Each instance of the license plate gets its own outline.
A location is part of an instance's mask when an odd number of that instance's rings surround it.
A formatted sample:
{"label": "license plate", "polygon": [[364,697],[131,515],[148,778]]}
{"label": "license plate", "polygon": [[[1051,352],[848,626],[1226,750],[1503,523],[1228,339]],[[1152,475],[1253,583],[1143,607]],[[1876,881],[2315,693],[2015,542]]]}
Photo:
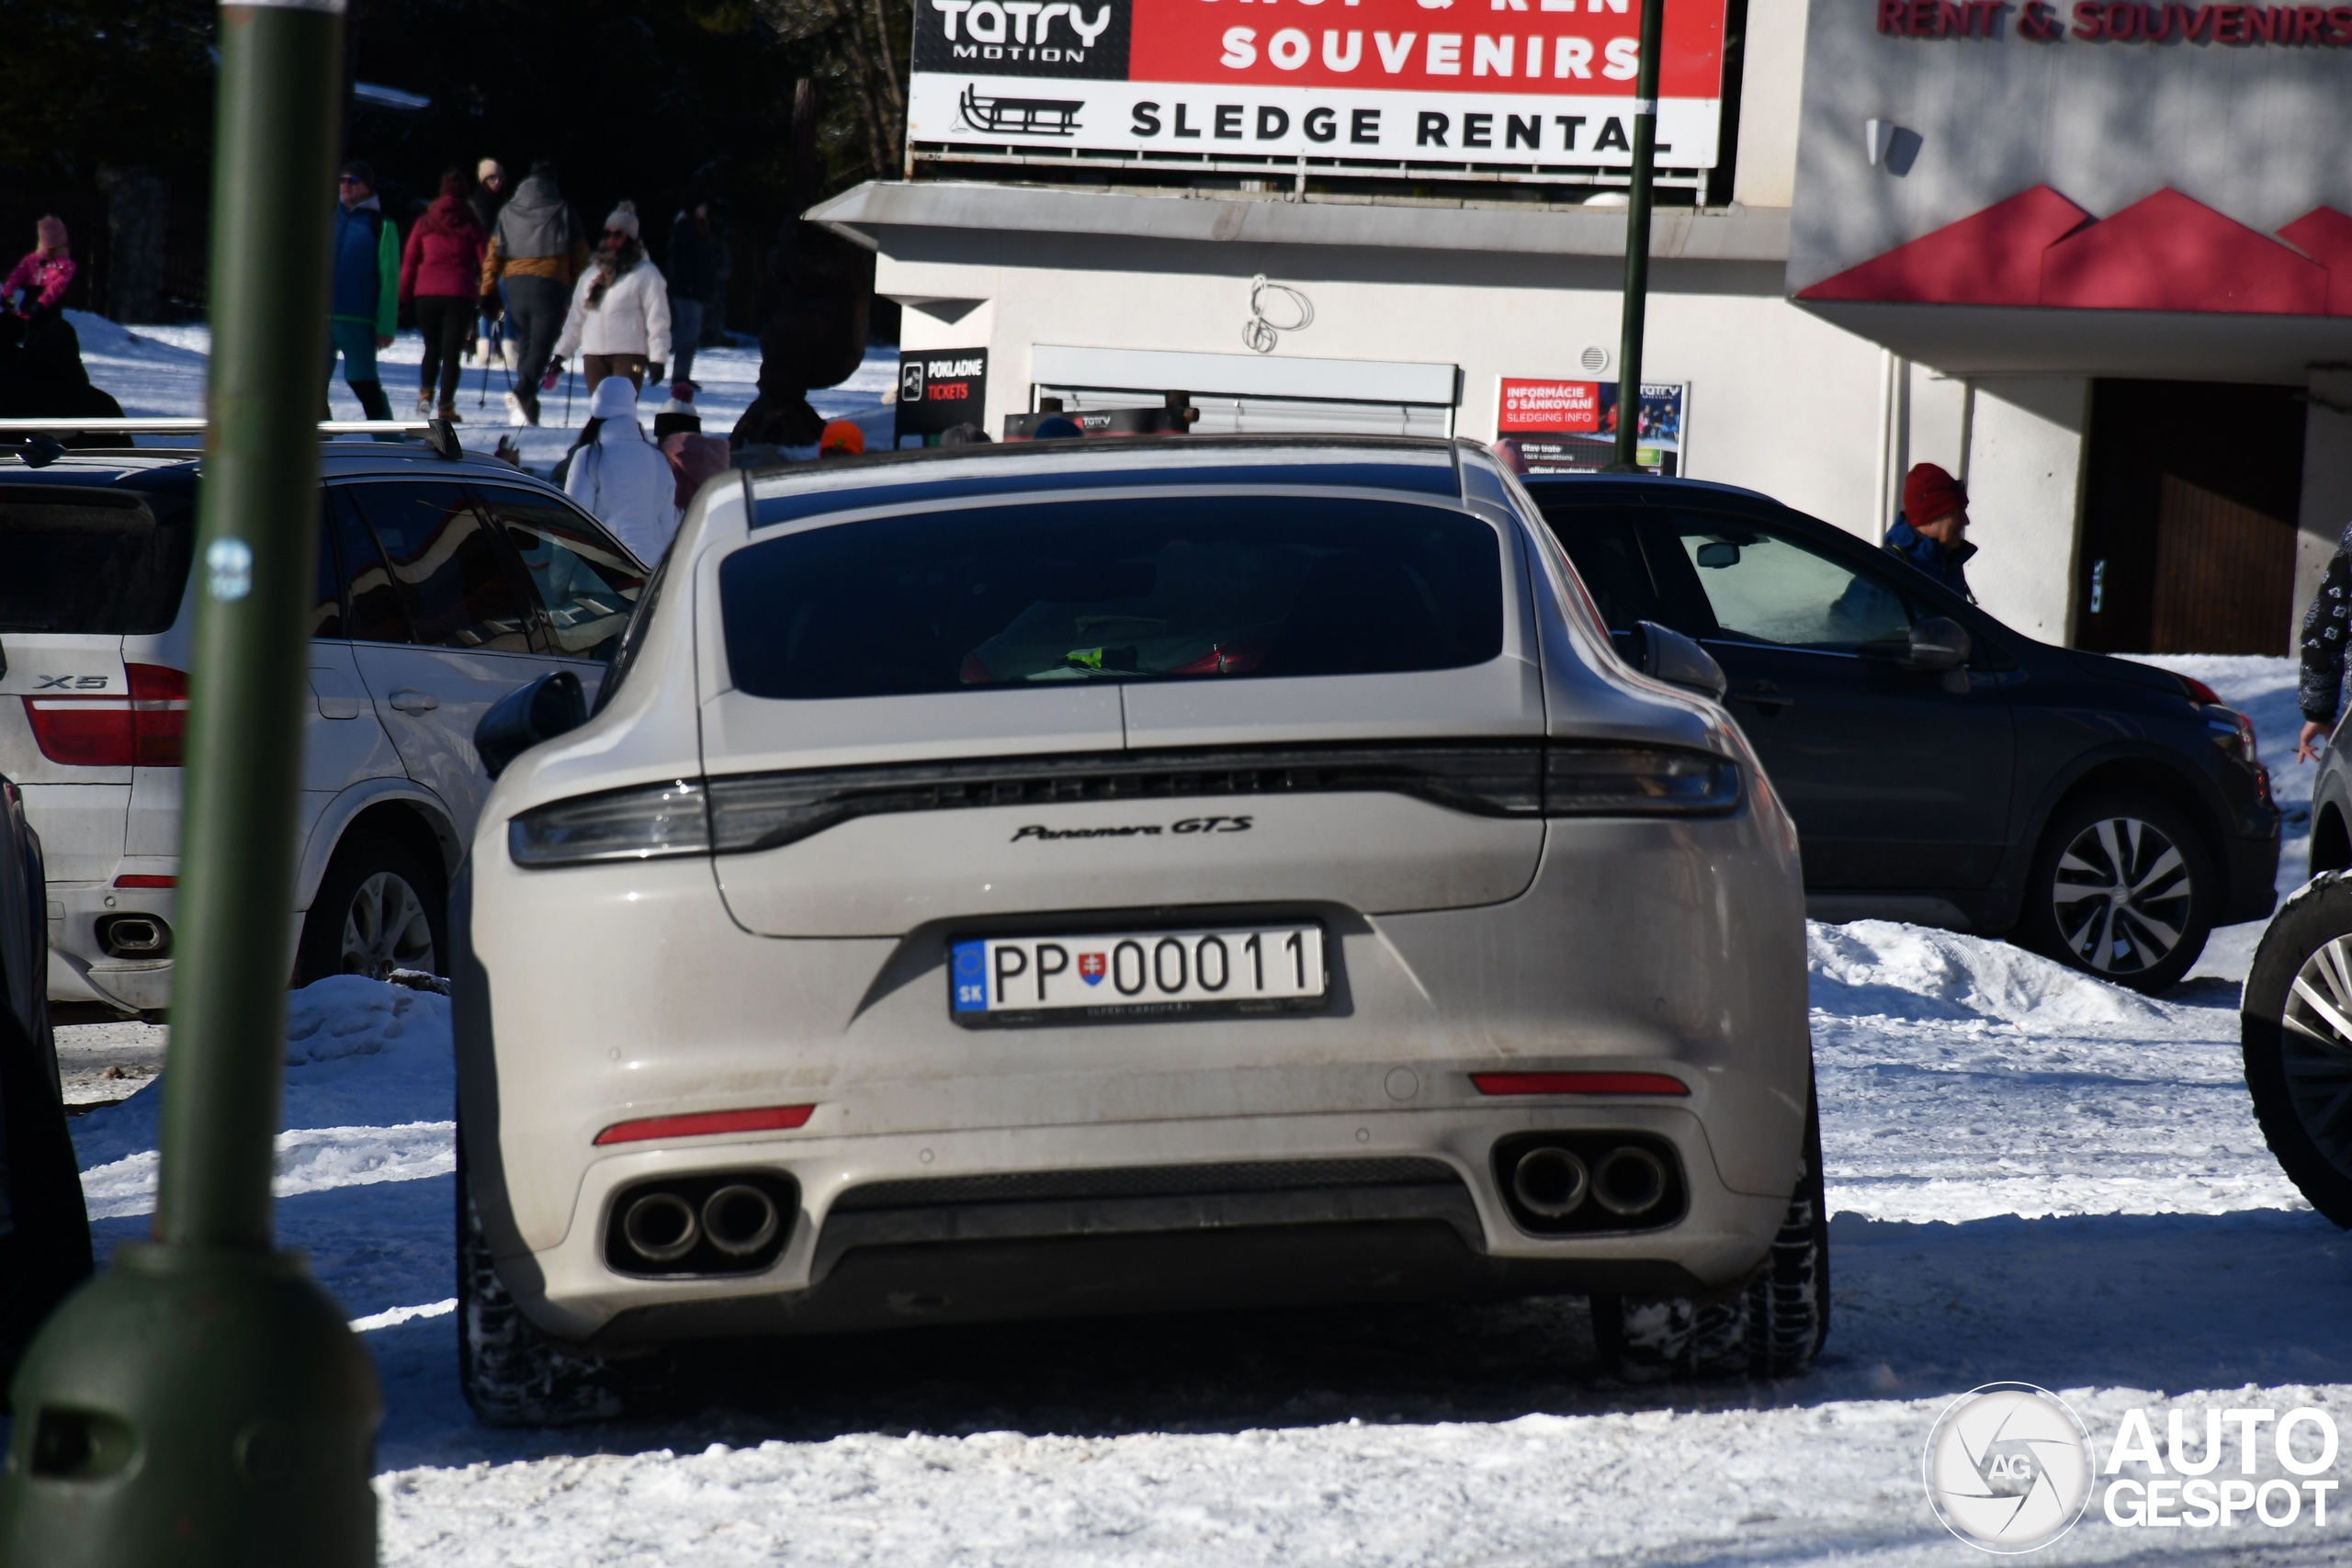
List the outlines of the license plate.
{"label": "license plate", "polygon": [[950,1012],[960,1022],[974,1024],[1140,1015],[1182,1015],[1211,1012],[1298,1010],[1320,1006],[1328,996],[1321,928],[1315,923],[1207,930],[965,940],[950,944]]}

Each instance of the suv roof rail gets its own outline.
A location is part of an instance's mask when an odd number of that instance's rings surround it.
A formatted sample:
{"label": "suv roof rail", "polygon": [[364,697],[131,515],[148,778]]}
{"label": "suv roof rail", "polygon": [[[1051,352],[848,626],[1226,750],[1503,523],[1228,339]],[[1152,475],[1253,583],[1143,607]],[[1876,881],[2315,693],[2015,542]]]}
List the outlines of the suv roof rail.
{"label": "suv roof rail", "polygon": [[[0,432],[20,431],[42,434],[198,434],[205,433],[209,422],[202,418],[68,418],[50,417],[22,418],[0,415]],[[424,433],[432,427],[428,420],[331,420],[320,422],[318,428],[323,434]]]}

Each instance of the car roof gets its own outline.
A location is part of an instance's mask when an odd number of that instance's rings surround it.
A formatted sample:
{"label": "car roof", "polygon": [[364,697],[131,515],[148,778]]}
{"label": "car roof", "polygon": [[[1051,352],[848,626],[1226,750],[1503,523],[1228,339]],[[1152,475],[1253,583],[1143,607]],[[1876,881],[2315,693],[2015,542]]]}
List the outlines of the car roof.
{"label": "car roof", "polygon": [[1471,445],[1441,438],[1283,434],[1257,435],[1092,437],[1075,440],[993,444],[884,454],[757,471],[752,475],[756,529],[836,511],[1046,491],[1136,486],[1272,484],[1390,491],[1459,502],[1464,495],[1459,458]]}
{"label": "car roof", "polygon": [[1597,504],[1636,501],[1651,504],[1691,503],[1735,499],[1750,502],[1760,502],[1777,510],[1786,510],[1785,504],[1763,492],[1719,482],[1668,476],[1587,473],[1583,474],[1520,475],[1521,481],[1539,502],[1573,502]]}
{"label": "car roof", "polygon": [[[194,447],[137,447],[107,449],[70,448],[46,466],[0,464],[0,484],[120,486],[124,488],[185,493],[192,490],[202,470],[203,451]],[[376,476],[459,478],[513,482],[550,489],[546,480],[496,458],[467,454],[455,461],[440,457],[420,441],[388,442],[330,440],[322,443],[321,475],[324,480]]]}

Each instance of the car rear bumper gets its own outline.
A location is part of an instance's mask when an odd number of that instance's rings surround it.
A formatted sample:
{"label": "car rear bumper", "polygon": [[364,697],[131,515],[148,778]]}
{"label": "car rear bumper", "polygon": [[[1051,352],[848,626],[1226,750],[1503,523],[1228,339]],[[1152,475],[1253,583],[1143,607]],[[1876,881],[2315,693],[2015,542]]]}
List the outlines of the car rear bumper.
{"label": "car rear bumper", "polygon": [[[499,1259],[501,1273],[529,1316],[562,1337],[615,1346],[714,1335],[815,1333],[944,1323],[1357,1301],[1470,1300],[1556,1293],[1700,1294],[1737,1285],[1764,1259],[1788,1199],[1736,1192],[1723,1184],[1700,1119],[1674,1104],[1512,1101],[1441,1110],[933,1133],[817,1140],[768,1137],[615,1154],[588,1168],[565,1240],[550,1249]],[[1679,1219],[1662,1226],[1565,1236],[1533,1235],[1512,1219],[1489,1157],[1497,1139],[1524,1131],[1647,1134],[1672,1145],[1688,1198]],[[756,1274],[636,1278],[615,1269],[607,1252],[616,1202],[646,1182],[740,1175],[786,1177],[800,1199],[781,1254]],[[910,1195],[959,1177],[1216,1168],[1359,1169],[1370,1163],[1421,1162],[1422,1179],[1375,1184],[1341,1180],[1203,1194],[1059,1201],[861,1202],[883,1183]]]}
{"label": "car rear bumper", "polygon": [[49,993],[51,1001],[96,1002],[132,1011],[157,1011],[169,1006],[173,964],[169,956],[141,959],[107,953],[101,935],[102,924],[119,916],[146,916],[161,922],[167,931],[176,929],[176,894],[172,888],[119,889],[105,882],[52,883],[48,886],[50,953]]}
{"label": "car rear bumper", "polygon": [[2280,856],[2280,840],[2274,817],[2272,830],[2266,836],[2225,839],[2225,904],[2215,924],[2223,925],[2266,919],[2273,912],[2277,902],[2276,882]]}

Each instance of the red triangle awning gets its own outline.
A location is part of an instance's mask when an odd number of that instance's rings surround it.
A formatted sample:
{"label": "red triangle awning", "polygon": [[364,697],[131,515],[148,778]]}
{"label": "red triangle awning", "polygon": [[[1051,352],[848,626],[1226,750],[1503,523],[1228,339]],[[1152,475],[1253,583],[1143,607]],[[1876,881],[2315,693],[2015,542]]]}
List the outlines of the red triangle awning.
{"label": "red triangle awning", "polygon": [[2330,271],[2328,314],[2352,317],[2352,217],[2324,206],[2312,210],[2279,231],[2280,235]]}
{"label": "red triangle awning", "polygon": [[2048,186],[2037,186],[1798,292],[1797,299],[1809,299],[2026,306],[2041,303],[2042,255],[2052,243],[2093,220],[2089,213]]}

